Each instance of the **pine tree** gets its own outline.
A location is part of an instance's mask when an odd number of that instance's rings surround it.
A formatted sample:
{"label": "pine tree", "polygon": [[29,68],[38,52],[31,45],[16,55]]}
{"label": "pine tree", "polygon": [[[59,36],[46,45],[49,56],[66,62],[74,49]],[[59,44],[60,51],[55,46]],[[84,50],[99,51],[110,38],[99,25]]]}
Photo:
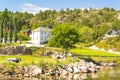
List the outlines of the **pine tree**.
{"label": "pine tree", "polygon": [[3,27],[4,19],[3,19],[0,25],[0,43],[4,42],[3,41]]}
{"label": "pine tree", "polygon": [[15,18],[14,21],[14,41],[16,44],[17,40],[17,18]]}
{"label": "pine tree", "polygon": [[7,34],[8,36],[6,29],[7,25],[8,27],[7,23],[7,19],[6,17],[3,25],[4,33],[4,43],[8,42],[7,41]]}
{"label": "pine tree", "polygon": [[12,40],[12,17],[10,17],[9,28],[9,41],[11,44]]}

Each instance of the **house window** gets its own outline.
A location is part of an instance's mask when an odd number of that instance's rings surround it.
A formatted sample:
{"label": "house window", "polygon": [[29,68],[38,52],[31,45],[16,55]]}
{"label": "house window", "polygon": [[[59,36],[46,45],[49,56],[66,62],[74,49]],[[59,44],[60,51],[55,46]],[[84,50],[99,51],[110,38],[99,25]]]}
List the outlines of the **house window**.
{"label": "house window", "polygon": [[47,41],[46,37],[45,36],[45,41]]}
{"label": "house window", "polygon": [[43,36],[41,36],[41,41],[43,41]]}
{"label": "house window", "polygon": [[46,35],[46,32],[43,33]]}
{"label": "house window", "polygon": [[43,32],[40,33],[43,34]]}

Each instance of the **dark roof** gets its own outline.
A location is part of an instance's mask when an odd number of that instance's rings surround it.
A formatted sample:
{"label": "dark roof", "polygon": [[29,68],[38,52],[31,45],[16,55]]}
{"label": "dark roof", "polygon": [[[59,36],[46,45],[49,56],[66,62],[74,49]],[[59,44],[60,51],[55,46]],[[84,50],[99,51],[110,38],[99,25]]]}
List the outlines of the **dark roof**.
{"label": "dark roof", "polygon": [[34,30],[31,31],[50,31],[50,28],[48,27],[40,27]]}
{"label": "dark roof", "polygon": [[108,34],[116,34],[116,35],[120,34],[120,30],[111,30],[106,33]]}
{"label": "dark roof", "polygon": [[22,32],[26,32],[31,31],[30,29],[26,29]]}

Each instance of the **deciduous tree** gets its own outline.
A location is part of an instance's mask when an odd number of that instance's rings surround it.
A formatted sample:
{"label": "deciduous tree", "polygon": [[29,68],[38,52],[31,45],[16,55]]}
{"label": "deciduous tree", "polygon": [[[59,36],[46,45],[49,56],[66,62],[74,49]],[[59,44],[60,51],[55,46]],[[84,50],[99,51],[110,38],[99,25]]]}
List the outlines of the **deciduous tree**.
{"label": "deciduous tree", "polygon": [[58,25],[56,28],[55,26],[51,32],[51,36],[52,36],[50,40],[49,41],[49,45],[55,47],[61,47],[66,50],[67,50],[73,47],[73,45],[79,41],[79,34],[76,28],[73,26],[66,24],[60,24],[62,25]]}

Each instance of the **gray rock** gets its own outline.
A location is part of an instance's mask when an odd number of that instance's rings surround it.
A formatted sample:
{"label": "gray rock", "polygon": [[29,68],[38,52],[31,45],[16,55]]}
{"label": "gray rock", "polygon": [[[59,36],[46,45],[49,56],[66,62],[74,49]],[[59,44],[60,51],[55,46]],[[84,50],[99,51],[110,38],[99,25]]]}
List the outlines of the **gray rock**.
{"label": "gray rock", "polygon": [[25,77],[30,77],[29,73],[25,73],[24,76]]}
{"label": "gray rock", "polygon": [[68,72],[73,73],[75,71],[70,67],[68,65],[67,70]]}
{"label": "gray rock", "polygon": [[35,65],[30,65],[29,68],[29,74],[34,77],[36,76],[40,76],[38,75],[42,74],[42,70],[43,72],[42,68],[39,67]]}
{"label": "gray rock", "polygon": [[93,73],[97,71],[95,68],[91,67],[91,69],[89,66],[88,71]]}
{"label": "gray rock", "polygon": [[31,54],[31,50],[24,46],[9,46],[5,48],[1,48],[0,50],[0,54],[5,55],[15,55],[20,54],[21,55],[28,54],[26,55]]}
{"label": "gray rock", "polygon": [[76,73],[76,74],[80,73],[80,71],[78,67],[76,66],[73,67],[74,73]]}
{"label": "gray rock", "polygon": [[61,69],[60,73],[61,71],[61,75],[67,75],[68,74],[67,70],[63,69]]}
{"label": "gray rock", "polygon": [[80,67],[81,71],[81,72],[86,73],[88,72],[88,67],[86,66],[82,66]]}

